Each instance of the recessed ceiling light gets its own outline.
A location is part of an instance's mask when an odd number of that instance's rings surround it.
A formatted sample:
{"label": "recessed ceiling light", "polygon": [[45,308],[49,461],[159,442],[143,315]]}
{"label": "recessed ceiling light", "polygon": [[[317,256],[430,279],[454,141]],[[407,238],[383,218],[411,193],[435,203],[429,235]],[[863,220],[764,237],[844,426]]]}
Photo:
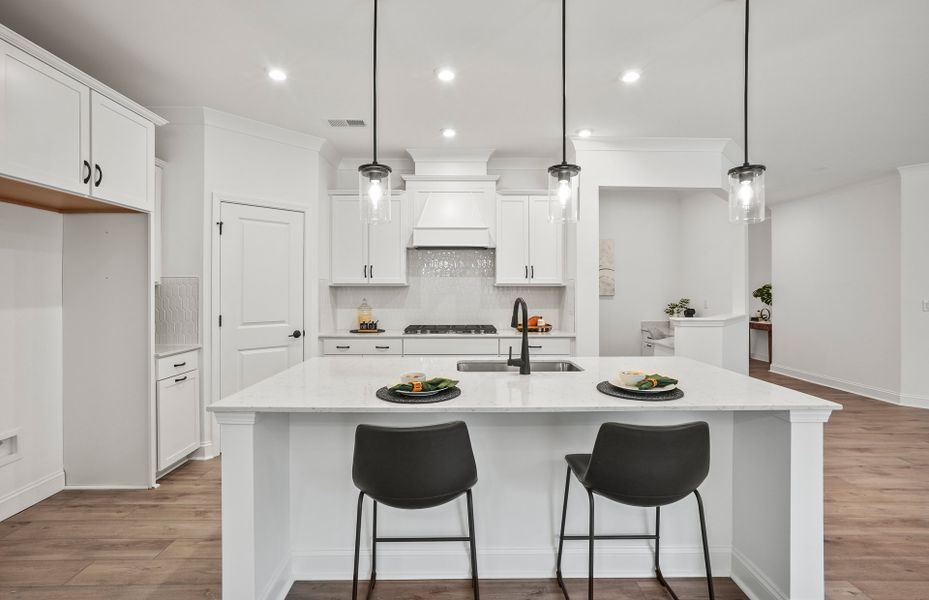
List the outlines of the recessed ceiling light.
{"label": "recessed ceiling light", "polygon": [[591,136],[593,132],[592,130],[588,128],[583,128],[585,129],[581,129],[576,132],[579,137],[583,138],[587,138]]}
{"label": "recessed ceiling light", "polygon": [[449,82],[455,79],[456,73],[450,68],[445,67],[437,69],[436,74],[439,80],[445,82]]}
{"label": "recessed ceiling light", "polygon": [[445,128],[441,130],[443,137],[448,138],[453,138],[455,137],[457,133],[455,129],[449,128]]}
{"label": "recessed ceiling light", "polygon": [[641,74],[638,70],[627,70],[622,74],[621,79],[624,83],[634,83],[640,80]]}
{"label": "recessed ceiling light", "polygon": [[268,75],[272,80],[280,82],[287,80],[287,73],[281,69],[273,68],[268,71]]}

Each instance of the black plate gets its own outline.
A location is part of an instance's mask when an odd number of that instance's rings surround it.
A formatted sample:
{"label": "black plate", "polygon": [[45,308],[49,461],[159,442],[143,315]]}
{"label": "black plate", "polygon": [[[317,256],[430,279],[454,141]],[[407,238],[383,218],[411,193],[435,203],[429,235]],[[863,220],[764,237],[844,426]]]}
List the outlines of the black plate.
{"label": "black plate", "polygon": [[679,399],[684,397],[684,391],[679,387],[667,392],[662,392],[638,393],[622,389],[612,385],[607,381],[602,381],[597,386],[597,390],[606,395],[624,399],[640,401],[667,401]]}
{"label": "black plate", "polygon": [[453,399],[457,397],[461,394],[461,390],[457,387],[445,389],[434,395],[416,397],[399,394],[391,391],[385,386],[376,391],[376,395],[379,399],[390,402],[405,404],[418,404],[437,403]]}

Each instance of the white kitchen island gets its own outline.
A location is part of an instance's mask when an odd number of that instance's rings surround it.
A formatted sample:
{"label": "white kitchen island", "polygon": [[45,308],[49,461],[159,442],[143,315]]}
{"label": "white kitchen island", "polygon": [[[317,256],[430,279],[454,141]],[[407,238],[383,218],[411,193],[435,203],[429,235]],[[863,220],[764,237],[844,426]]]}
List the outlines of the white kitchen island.
{"label": "white kitchen island", "polygon": [[[839,405],[689,359],[677,357],[571,358],[584,372],[534,373],[458,373],[456,357],[377,358],[316,357],[210,406],[222,427],[223,591],[224,600],[283,598],[294,580],[351,579],[356,492],[350,476],[355,426],[360,423],[406,426],[461,420],[468,422],[480,477],[474,491],[479,570],[482,578],[553,578],[565,472],[564,454],[590,451],[599,425],[606,421],[667,425],[703,419],[711,425],[711,470],[701,489],[706,506],[711,558],[715,576],[731,576],[753,600],[821,600],[824,596],[823,543],[823,425]],[[379,549],[378,579],[469,578],[466,545],[447,544],[388,544]],[[703,576],[703,567],[697,508],[690,497],[662,510],[662,568],[666,576]],[[381,509],[379,535],[459,535],[466,522],[462,501],[425,511]],[[599,393],[595,384],[625,369],[656,371],[678,378],[686,397],[668,402],[631,402]],[[415,405],[393,404],[376,399],[375,391],[409,371],[459,378],[462,395],[446,403]],[[645,541],[598,541],[596,572],[599,577],[653,577],[651,546]],[[652,531],[654,511],[598,500],[598,533],[636,533]],[[586,533],[586,494],[573,482],[568,511],[568,533]],[[586,576],[586,542],[565,542],[565,576]],[[366,578],[371,529],[362,529],[362,578]]]}

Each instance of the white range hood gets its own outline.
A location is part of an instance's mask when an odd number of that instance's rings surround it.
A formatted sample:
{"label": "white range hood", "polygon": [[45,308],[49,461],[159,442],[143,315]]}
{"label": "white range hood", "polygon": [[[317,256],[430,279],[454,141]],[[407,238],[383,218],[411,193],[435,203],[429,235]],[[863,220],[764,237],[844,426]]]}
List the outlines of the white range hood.
{"label": "white range hood", "polygon": [[487,175],[487,161],[492,151],[483,149],[457,152],[453,154],[435,150],[409,149],[415,163],[415,175],[405,176],[408,191],[414,191],[415,203],[412,243],[413,248],[491,248],[495,245],[493,221],[495,215],[493,201],[496,177]]}

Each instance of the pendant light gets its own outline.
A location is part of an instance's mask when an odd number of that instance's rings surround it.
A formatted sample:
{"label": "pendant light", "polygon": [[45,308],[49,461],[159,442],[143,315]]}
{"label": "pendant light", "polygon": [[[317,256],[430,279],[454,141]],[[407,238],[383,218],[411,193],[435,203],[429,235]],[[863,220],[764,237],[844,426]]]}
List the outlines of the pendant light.
{"label": "pendant light", "polygon": [[363,222],[370,223],[389,222],[391,218],[391,167],[377,162],[377,40],[378,0],[373,0],[374,6],[372,91],[373,95],[373,120],[372,124],[373,138],[372,162],[359,166],[359,197],[361,218]]}
{"label": "pendant light", "polygon": [[562,147],[563,154],[561,163],[548,168],[549,180],[548,190],[549,202],[549,215],[552,222],[578,221],[579,212],[578,207],[579,195],[579,174],[582,169],[578,166],[567,162],[566,157],[567,134],[566,123],[566,55],[565,49],[566,33],[566,0],[562,0]]}
{"label": "pendant light", "polygon": [[748,88],[749,66],[749,0],[745,1],[744,70],[744,115],[744,163],[729,170],[728,175],[730,188],[729,199],[729,211],[730,221],[734,223],[757,223],[765,220],[765,178],[766,166],[758,164],[750,164],[748,158]]}

